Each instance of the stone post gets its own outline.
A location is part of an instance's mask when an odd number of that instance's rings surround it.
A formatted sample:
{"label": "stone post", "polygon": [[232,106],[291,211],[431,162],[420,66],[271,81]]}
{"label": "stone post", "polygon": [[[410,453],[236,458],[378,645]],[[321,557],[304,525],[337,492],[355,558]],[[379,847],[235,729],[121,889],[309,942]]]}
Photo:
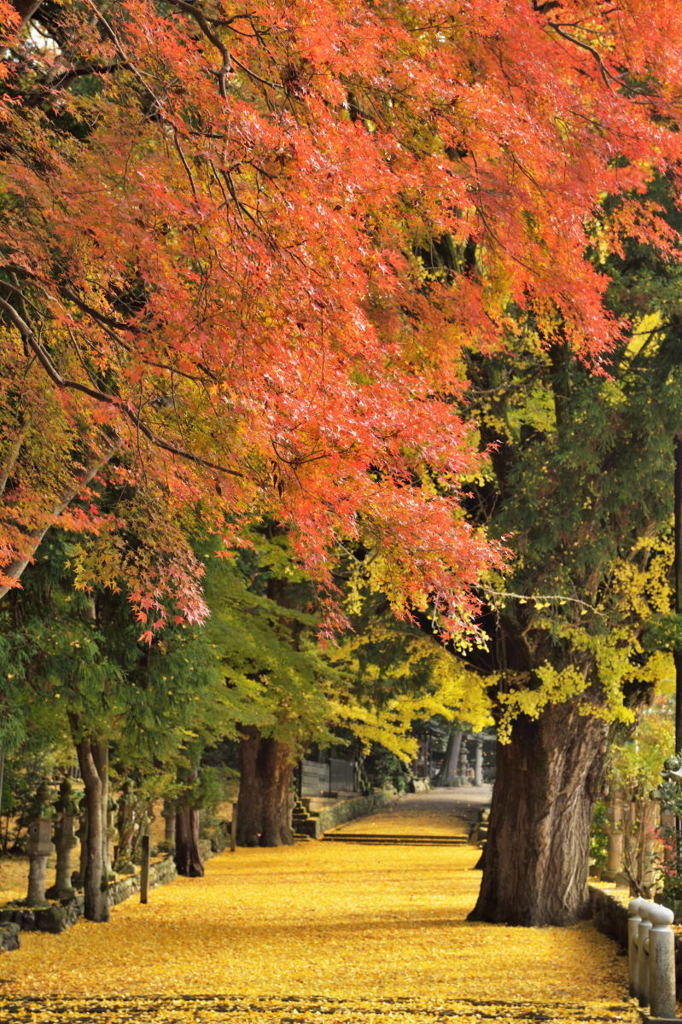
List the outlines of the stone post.
{"label": "stone post", "polygon": [[632,997],[639,998],[640,987],[639,982],[639,960],[638,949],[639,927],[641,920],[641,906],[643,902],[640,897],[630,901],[628,909],[628,950],[629,972],[629,992]]}
{"label": "stone post", "polygon": [[478,738],[476,740],[475,753],[474,778],[474,785],[478,787],[483,785],[483,743],[482,739]]}
{"label": "stone post", "polygon": [[649,940],[652,924],[648,917],[647,901],[642,900],[640,906],[641,919],[638,928],[638,966],[637,970],[638,988],[637,996],[640,1006],[648,1006],[650,997],[649,988]]}
{"label": "stone post", "polygon": [[455,784],[459,786],[466,786],[468,781],[467,775],[468,773],[469,763],[466,751],[466,737],[463,737],[462,746],[459,760],[457,780]]}
{"label": "stone post", "polygon": [[77,842],[74,832],[74,822],[78,812],[76,803],[73,796],[72,786],[69,779],[64,779],[61,784],[59,796],[54,806],[58,815],[55,825],[54,838],[57,855],[56,874],[55,883],[48,891],[47,895],[55,899],[69,899],[75,894],[71,884],[71,859],[72,851]]}
{"label": "stone post", "polygon": [[608,834],[607,859],[606,867],[602,874],[602,878],[607,881],[621,881],[623,877],[623,867],[624,839],[622,815],[623,806],[622,793],[618,790],[609,801],[607,830]]}
{"label": "stone post", "polygon": [[30,906],[38,906],[45,903],[46,871],[48,857],[55,851],[51,839],[52,825],[51,821],[52,813],[52,808],[49,802],[49,788],[44,782],[38,789],[32,809],[32,819],[29,825],[27,849],[29,860],[29,868],[28,889],[26,902]]}
{"label": "stone post", "polygon": [[666,907],[653,903],[648,906],[648,914],[652,924],[649,939],[649,992],[650,1016],[657,1018],[674,1019],[676,1011],[675,947],[674,934],[671,927],[674,919],[673,911]]}
{"label": "stone post", "polygon": [[146,832],[141,838],[141,861],[140,884],[140,902],[143,904],[148,904],[150,864],[150,836]]}

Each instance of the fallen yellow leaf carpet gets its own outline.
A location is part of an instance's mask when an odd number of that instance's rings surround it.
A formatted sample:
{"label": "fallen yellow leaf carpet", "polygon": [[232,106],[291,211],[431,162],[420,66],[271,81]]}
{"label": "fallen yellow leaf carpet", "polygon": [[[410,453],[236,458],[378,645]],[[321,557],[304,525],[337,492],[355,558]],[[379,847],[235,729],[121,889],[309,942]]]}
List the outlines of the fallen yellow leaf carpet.
{"label": "fallen yellow leaf carpet", "polygon": [[[586,924],[567,929],[520,929],[465,922],[481,877],[473,868],[479,852],[471,847],[309,842],[278,849],[244,849],[209,860],[204,879],[183,879],[153,891],[146,907],[133,900],[114,908],[108,925],[81,922],[65,934],[24,933],[21,949],[0,957],[0,1021],[21,1024],[63,1021],[72,1024],[276,1024],[485,1024],[499,1019],[515,1024],[539,1024],[550,1021],[585,1024],[635,1020],[627,1003],[624,963],[613,944]],[[462,830],[446,806],[439,819],[435,802],[420,794],[362,824],[367,833],[452,834]]]}

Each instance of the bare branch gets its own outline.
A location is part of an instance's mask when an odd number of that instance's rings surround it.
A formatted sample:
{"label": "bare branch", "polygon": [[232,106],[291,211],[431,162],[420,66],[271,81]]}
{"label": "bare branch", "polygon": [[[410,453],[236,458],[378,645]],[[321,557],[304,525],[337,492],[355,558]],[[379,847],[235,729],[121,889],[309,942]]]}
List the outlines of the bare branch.
{"label": "bare branch", "polygon": [[198,25],[204,35],[219,52],[222,59],[221,67],[216,73],[220,93],[223,99],[227,99],[227,77],[233,70],[230,54],[226,46],[213,30],[209,21],[195,5],[184,0],[169,0],[169,3],[190,15]]}
{"label": "bare branch", "polygon": [[561,37],[576,46],[591,54],[597,63],[600,73],[607,87],[611,89],[613,83],[620,85],[622,83],[619,77],[612,74],[606,66],[600,53],[590,44],[576,38],[567,32],[556,22],[548,21],[548,25]]}

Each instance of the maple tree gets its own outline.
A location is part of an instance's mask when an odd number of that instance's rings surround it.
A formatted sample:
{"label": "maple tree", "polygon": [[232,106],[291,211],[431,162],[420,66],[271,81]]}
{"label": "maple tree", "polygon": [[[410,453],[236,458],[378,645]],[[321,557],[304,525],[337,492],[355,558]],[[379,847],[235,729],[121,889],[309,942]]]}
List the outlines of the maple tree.
{"label": "maple tree", "polygon": [[[185,545],[164,542],[164,527],[203,499],[206,519],[234,545],[244,518],[267,514],[285,526],[308,569],[328,584],[327,551],[336,537],[360,538],[384,555],[386,589],[399,611],[430,598],[449,626],[459,628],[473,608],[465,588],[496,555],[457,515],[459,479],[472,468],[472,444],[450,400],[462,392],[461,347],[499,348],[513,304],[534,310],[548,337],[560,327],[573,349],[594,360],[618,333],[618,323],[602,306],[605,278],[584,256],[590,218],[601,193],[624,196],[608,241],[633,231],[669,244],[669,232],[638,194],[653,170],[674,171],[680,139],[667,119],[679,85],[669,29],[675,5],[658,3],[654,15],[638,0],[620,6],[489,2],[452,10],[448,3],[256,3],[244,14],[221,2],[63,2],[2,4],[8,39],[1,121],[3,193],[2,317],[3,481],[2,548],[6,586],[14,585],[50,524],[58,522],[108,538],[111,577],[125,580],[151,634],[172,611],[193,619],[203,616],[197,567]],[[127,482],[137,495],[137,515],[149,522],[148,542],[133,552],[116,548],[121,519],[99,510],[96,492],[73,504],[99,476]],[[459,272],[426,281],[420,252],[448,237]]]}
{"label": "maple tree", "polygon": [[176,768],[185,769],[189,760],[187,747],[201,735],[205,742],[230,729],[237,712],[211,649],[198,628],[167,627],[162,640],[150,646],[137,642],[138,627],[131,618],[125,597],[100,586],[86,593],[73,588],[75,541],[62,531],[53,531],[43,546],[40,558],[20,590],[15,588],[0,610],[0,671],[3,681],[3,701],[0,707],[0,730],[43,744],[43,750],[58,747],[62,766],[76,754],[84,787],[84,804],[87,826],[82,842],[84,913],[89,920],[108,919],[106,883],[110,875],[108,821],[109,799],[113,792],[110,767],[113,762],[115,778],[145,777],[149,797],[169,794]]}

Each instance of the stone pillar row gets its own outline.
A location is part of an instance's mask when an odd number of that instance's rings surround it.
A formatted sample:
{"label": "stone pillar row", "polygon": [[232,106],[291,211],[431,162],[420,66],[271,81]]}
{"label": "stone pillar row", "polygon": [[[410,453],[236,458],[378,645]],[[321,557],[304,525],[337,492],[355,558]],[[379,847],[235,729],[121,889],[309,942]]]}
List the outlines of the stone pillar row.
{"label": "stone pillar row", "polygon": [[[29,860],[29,876],[26,903],[32,907],[46,905],[46,895],[53,899],[67,899],[75,895],[71,883],[71,859],[72,851],[77,842],[74,831],[74,824],[79,815],[70,780],[64,779],[60,786],[59,796],[54,805],[50,802],[50,789],[44,782],[39,788],[32,806],[27,849]],[[48,859],[56,850],[57,856],[55,884],[46,893],[46,872]]]}

